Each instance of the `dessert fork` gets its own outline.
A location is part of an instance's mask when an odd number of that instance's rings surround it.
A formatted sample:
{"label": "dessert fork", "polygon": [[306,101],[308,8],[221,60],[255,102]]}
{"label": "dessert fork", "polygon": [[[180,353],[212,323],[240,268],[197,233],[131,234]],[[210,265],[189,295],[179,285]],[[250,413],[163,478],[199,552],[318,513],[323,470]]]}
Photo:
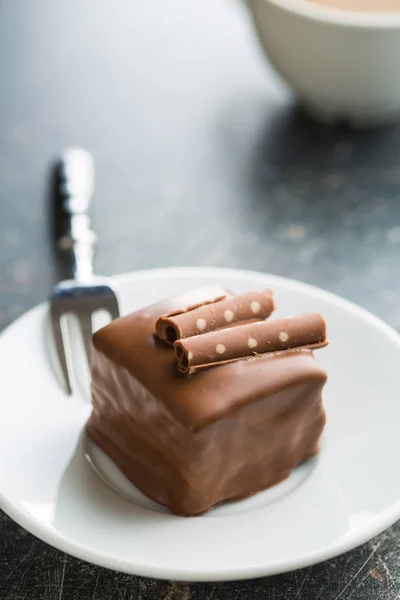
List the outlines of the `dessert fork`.
{"label": "dessert fork", "polygon": [[68,394],[72,394],[71,377],[73,369],[71,359],[71,348],[68,331],[64,318],[68,314],[76,315],[82,334],[86,355],[90,365],[92,329],[92,316],[95,311],[106,310],[113,320],[119,316],[119,305],[114,283],[108,278],[93,275],[93,253],[96,237],[91,227],[88,212],[92,199],[94,184],[94,165],[92,156],[81,148],[68,148],[63,154],[57,170],[57,200],[60,202],[65,224],[64,234],[58,241],[58,248],[68,254],[71,260],[71,279],[60,282],[54,289],[50,299],[50,317],[55,346]]}

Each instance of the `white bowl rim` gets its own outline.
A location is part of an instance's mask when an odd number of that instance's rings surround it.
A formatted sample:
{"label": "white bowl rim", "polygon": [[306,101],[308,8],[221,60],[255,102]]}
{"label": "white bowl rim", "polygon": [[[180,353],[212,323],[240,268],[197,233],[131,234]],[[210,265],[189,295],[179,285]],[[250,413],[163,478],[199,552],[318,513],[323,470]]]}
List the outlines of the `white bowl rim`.
{"label": "white bowl rim", "polygon": [[[309,0],[258,0],[261,2],[272,4],[279,8],[295,14],[298,16],[327,24],[346,27],[386,30],[400,29],[400,10],[391,12],[376,12],[358,11],[336,8],[317,4]],[[247,0],[250,7],[256,0]]]}

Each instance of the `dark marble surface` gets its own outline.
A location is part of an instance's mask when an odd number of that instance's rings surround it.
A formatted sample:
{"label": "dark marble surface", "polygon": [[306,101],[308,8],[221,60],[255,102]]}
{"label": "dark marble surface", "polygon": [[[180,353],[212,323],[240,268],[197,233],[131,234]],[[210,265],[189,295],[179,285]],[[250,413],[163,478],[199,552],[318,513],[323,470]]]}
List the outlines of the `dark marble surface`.
{"label": "dark marble surface", "polygon": [[[106,274],[163,265],[226,265],[267,271],[301,279],[335,291],[371,309],[395,327],[400,327],[399,293],[400,235],[400,128],[373,131],[330,130],[313,123],[298,113],[288,91],[264,62],[253,39],[245,10],[233,0],[159,0],[150,3],[137,0],[72,0],[65,2],[0,1],[0,329],[46,297],[59,273],[54,258],[49,225],[48,174],[51,160],[65,144],[81,144],[94,152],[98,170],[94,219],[100,242],[96,260],[97,271]],[[172,584],[113,573],[70,558],[32,537],[0,512],[0,600],[202,600],[210,599],[329,600],[400,599],[400,530],[398,525],[359,549],[337,559],[295,573],[247,582],[212,584]]]}

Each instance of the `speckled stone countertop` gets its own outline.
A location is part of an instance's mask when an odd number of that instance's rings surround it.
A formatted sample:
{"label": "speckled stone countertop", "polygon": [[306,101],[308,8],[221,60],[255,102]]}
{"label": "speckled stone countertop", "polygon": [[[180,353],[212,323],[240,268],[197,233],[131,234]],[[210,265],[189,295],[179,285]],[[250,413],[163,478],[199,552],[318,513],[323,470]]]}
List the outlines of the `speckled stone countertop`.
{"label": "speckled stone countertop", "polygon": [[[344,295],[380,315],[394,327],[400,328],[400,128],[375,131],[328,130],[299,114],[287,89],[266,65],[253,38],[245,9],[233,0],[160,0],[156,3],[137,0],[55,2],[20,0],[0,3],[0,329],[46,297],[60,273],[54,258],[49,219],[48,176],[50,161],[66,144],[82,144],[94,153],[98,170],[94,220],[100,241],[95,270],[106,274],[163,265],[222,265],[266,271],[300,279]],[[0,512],[0,600],[243,600],[371,600],[400,598],[400,530],[398,525],[357,550],[329,562],[287,575],[246,582],[209,584],[168,583],[113,573],[70,558],[32,537]]]}

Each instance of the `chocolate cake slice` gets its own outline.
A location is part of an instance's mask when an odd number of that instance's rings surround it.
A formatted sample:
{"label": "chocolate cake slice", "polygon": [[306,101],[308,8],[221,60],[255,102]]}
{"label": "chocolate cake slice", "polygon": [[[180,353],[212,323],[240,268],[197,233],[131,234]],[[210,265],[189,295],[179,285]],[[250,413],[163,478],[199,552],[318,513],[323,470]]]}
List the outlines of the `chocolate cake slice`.
{"label": "chocolate cake slice", "polygon": [[[314,358],[312,350],[301,346],[294,351],[286,349],[288,334],[280,332],[280,340],[286,344],[282,351],[259,354],[250,355],[224,363],[214,365],[187,375],[179,370],[172,339],[164,341],[155,335],[155,326],[160,317],[186,313],[188,307],[209,304],[228,300],[233,297],[223,288],[207,287],[177,296],[116,320],[100,330],[93,336],[92,381],[93,410],[87,425],[88,435],[115,463],[130,481],[149,497],[167,506],[176,514],[188,516],[199,514],[224,501],[247,497],[286,478],[295,466],[318,452],[318,444],[325,422],[325,414],[322,404],[322,390],[327,378],[326,372]],[[253,325],[244,319],[244,324],[226,324],[233,332]],[[215,336],[215,331],[186,339],[207,342],[210,336]],[[229,308],[221,312],[229,320],[233,311]],[[253,300],[252,309],[258,308],[259,301]],[[225,338],[229,329],[223,328]]]}

